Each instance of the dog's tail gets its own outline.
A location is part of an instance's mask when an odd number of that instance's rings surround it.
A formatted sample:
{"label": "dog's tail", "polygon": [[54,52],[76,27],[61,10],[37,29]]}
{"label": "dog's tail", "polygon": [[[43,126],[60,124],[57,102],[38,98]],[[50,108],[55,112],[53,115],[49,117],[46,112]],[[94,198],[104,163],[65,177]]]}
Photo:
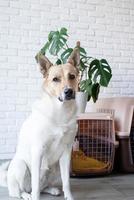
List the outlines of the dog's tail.
{"label": "dog's tail", "polygon": [[8,162],[4,162],[4,163],[0,165],[0,186],[6,187],[7,185],[7,172],[10,162],[11,161],[6,161]]}

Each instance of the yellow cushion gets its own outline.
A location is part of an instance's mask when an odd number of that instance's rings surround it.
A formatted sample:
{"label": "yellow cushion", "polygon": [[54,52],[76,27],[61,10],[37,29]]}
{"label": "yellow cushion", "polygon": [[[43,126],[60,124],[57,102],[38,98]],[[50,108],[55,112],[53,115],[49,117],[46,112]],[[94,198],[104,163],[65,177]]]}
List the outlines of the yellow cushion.
{"label": "yellow cushion", "polygon": [[106,168],[108,165],[108,164],[93,158],[86,156],[83,151],[79,150],[80,151],[74,151],[72,154],[72,169],[75,171],[79,170],[78,171],[86,169],[84,170],[97,170]]}

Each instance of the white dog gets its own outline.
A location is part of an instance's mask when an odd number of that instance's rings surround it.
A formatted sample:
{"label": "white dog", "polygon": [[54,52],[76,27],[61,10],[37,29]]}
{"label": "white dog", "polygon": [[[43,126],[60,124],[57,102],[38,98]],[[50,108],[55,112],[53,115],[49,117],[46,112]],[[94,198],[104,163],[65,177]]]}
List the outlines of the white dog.
{"label": "white dog", "polygon": [[9,194],[12,197],[22,198],[26,200],[40,200],[40,192],[49,193],[53,195],[60,195],[60,189],[51,186],[50,181],[50,174],[52,179],[54,178],[53,174],[57,164],[59,162],[64,195],[65,199],[69,200],[73,200],[73,198],[70,189],[69,177],[70,161],[72,146],[77,131],[76,118],[76,111],[77,109],[75,99],[75,93],[78,89],[79,75],[77,67],[79,64],[79,50],[75,48],[66,64],[62,65],[52,65],[48,59],[44,56],[40,57],[39,61],[41,73],[42,73],[44,78],[43,87],[44,93],[42,99],[37,101],[33,106],[32,113],[24,123],[21,129],[16,153],[9,165],[6,162],[0,169],[0,179],[1,184],[7,183]]}

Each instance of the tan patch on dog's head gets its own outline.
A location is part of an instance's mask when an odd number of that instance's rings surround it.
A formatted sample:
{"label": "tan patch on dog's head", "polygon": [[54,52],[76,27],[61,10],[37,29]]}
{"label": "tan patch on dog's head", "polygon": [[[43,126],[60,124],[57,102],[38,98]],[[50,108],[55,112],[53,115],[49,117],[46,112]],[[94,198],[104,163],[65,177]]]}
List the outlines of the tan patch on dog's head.
{"label": "tan patch on dog's head", "polygon": [[[77,49],[75,49],[69,58],[67,63],[62,65],[52,65],[50,61],[45,57],[42,57],[40,61],[39,61],[41,68],[41,73],[42,73],[44,78],[44,82],[43,86],[45,90],[49,93],[50,96],[54,96],[56,97],[64,100],[65,96],[65,92],[67,89],[71,89],[73,92],[74,93],[78,90],[79,76],[78,68],[77,67],[79,64],[79,53]],[[72,93],[72,97],[73,99],[73,95]],[[44,59],[44,63],[43,61]]]}
{"label": "tan patch on dog's head", "polygon": [[44,86],[48,93],[53,96],[60,96],[60,95],[64,90],[64,88],[70,88],[74,90],[72,91],[77,91],[78,89],[78,73],[77,69],[73,66],[70,64],[68,63],[63,65],[53,66],[51,67],[47,76],[44,82]]}

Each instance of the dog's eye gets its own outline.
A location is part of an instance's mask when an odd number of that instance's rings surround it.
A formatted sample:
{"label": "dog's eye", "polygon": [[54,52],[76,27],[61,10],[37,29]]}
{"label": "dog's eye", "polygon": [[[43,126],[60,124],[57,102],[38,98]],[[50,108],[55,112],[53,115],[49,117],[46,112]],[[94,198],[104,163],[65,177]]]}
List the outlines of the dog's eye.
{"label": "dog's eye", "polygon": [[75,79],[75,75],[73,74],[69,74],[69,76],[68,76],[70,80],[71,80]]}
{"label": "dog's eye", "polygon": [[53,80],[55,82],[60,82],[60,79],[58,77],[54,77]]}

